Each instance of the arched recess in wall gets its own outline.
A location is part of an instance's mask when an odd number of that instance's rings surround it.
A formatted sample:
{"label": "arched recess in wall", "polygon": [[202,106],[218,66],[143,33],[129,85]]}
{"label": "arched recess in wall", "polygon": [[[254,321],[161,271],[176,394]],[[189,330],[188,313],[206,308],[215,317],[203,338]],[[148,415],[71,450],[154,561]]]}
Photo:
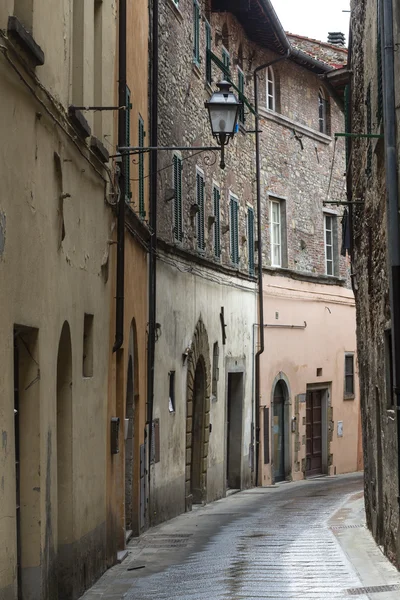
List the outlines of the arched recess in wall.
{"label": "arched recess in wall", "polygon": [[139,493],[138,484],[139,472],[137,463],[139,459],[138,420],[138,412],[139,390],[138,386],[139,374],[136,321],[133,318],[130,329],[128,352],[127,383],[126,394],[125,419],[125,530],[135,535],[139,535]]}
{"label": "arched recess in wall", "polygon": [[72,407],[73,397],[72,353],[71,337],[69,323],[65,321],[62,328],[58,349],[57,364],[57,427],[56,431],[57,439],[57,564],[58,600],[69,600],[73,595],[73,558],[71,554],[71,545],[74,541],[73,500],[73,447],[72,443],[73,421]]}
{"label": "arched recess in wall", "polygon": [[211,381],[211,366],[208,334],[200,316],[196,326],[187,365],[187,416],[186,439],[186,464],[185,501],[186,511],[191,510],[193,503],[200,503],[206,500],[207,494],[207,469],[209,434]]}
{"label": "arched recess in wall", "polygon": [[271,435],[271,449],[272,463],[271,461],[272,478],[274,482],[282,481],[291,477],[292,466],[292,460],[291,453],[292,449],[291,438],[291,415],[290,408],[291,404],[290,399],[291,398],[289,381],[285,373],[279,372],[274,380],[271,391],[271,412],[272,416],[271,423],[272,430]]}

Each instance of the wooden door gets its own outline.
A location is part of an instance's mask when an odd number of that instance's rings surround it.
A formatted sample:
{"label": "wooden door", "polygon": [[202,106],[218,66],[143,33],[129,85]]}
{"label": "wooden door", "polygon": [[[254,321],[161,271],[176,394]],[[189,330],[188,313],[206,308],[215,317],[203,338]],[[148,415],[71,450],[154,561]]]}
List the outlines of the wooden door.
{"label": "wooden door", "polygon": [[306,476],[309,477],[321,474],[322,472],[322,390],[316,390],[307,392],[306,409]]}

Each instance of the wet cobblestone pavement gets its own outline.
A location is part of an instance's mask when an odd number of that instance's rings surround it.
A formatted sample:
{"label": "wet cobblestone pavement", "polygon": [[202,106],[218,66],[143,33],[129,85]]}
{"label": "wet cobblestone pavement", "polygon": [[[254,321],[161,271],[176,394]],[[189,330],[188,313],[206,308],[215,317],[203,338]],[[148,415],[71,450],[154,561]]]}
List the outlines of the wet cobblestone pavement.
{"label": "wet cobblestone pavement", "polygon": [[[360,568],[351,563],[352,552],[357,559],[357,535],[369,536],[361,521],[362,476],[357,475],[286,484],[273,488],[250,490],[195,510],[154,529],[131,544],[129,558],[109,572],[84,596],[84,600],[116,600],[123,597],[129,600],[227,600],[257,600],[261,599],[314,600],[342,599],[350,600],[356,596],[361,599],[390,600],[400,597],[400,577],[382,556],[385,575],[367,583],[374,588],[371,593],[365,589]],[[349,509],[343,508],[357,492],[359,500],[354,520],[349,522]],[[380,552],[369,538],[360,538],[360,545],[371,553]],[[369,554],[358,561],[368,567]],[[390,585],[380,591],[376,587],[383,583]],[[343,532],[347,537],[340,541]]]}

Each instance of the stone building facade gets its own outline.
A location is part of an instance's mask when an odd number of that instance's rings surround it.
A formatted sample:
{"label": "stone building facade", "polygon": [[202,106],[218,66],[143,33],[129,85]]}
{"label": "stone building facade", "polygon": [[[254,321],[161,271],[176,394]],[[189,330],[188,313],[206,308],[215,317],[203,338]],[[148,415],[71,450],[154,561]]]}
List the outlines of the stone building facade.
{"label": "stone building facade", "polygon": [[[375,139],[354,139],[350,145],[351,159],[349,198],[360,203],[353,206],[353,278],[357,309],[358,352],[359,356],[365,474],[365,501],[368,527],[393,562],[400,566],[399,510],[398,499],[398,433],[396,423],[396,404],[392,365],[391,317],[388,260],[389,239],[388,234],[387,205],[384,110],[384,90],[388,82],[384,76],[383,15],[384,2],[354,0],[351,4],[351,29],[352,39],[350,68],[352,73],[351,86],[351,120],[349,126],[353,133],[383,135]],[[394,40],[399,38],[400,11],[398,3],[393,2],[393,23],[385,22],[385,30],[393,30]],[[394,52],[395,78],[397,81],[400,68],[398,53]],[[399,135],[398,110],[394,134],[397,139]],[[399,91],[396,85],[394,104],[399,105]],[[399,165],[398,149],[395,157]]]}
{"label": "stone building facade", "polygon": [[[202,2],[166,0],[160,7],[159,74],[159,146],[208,146],[213,144],[205,105],[218,81],[226,75],[253,105],[253,71],[257,66],[284,56],[289,47],[294,54],[274,67],[274,104],[268,107],[266,71],[260,73],[261,159],[263,262],[265,269],[264,307],[273,326],[280,310],[283,325],[307,322],[309,332],[321,335],[311,354],[299,340],[292,354],[283,348],[278,354],[272,345],[262,358],[261,427],[266,408],[273,412],[273,387],[288,374],[290,378],[285,413],[286,460],[290,466],[284,477],[292,477],[305,475],[306,401],[297,411],[295,402],[307,394],[307,384],[317,385],[324,376],[326,405],[324,432],[327,456],[329,434],[335,447],[325,459],[324,469],[332,473],[357,469],[359,416],[355,347],[354,301],[349,285],[347,258],[341,256],[341,211],[322,203],[329,198],[345,200],[344,145],[334,141],[331,132],[344,130],[342,110],[330,96],[331,88],[323,77],[334,68],[329,62],[335,49],[320,43],[321,61],[306,50],[299,52],[288,40],[269,2]],[[255,431],[254,362],[258,346],[257,288],[255,278],[257,263],[256,219],[255,124],[253,111],[246,104],[236,136],[227,147],[225,171],[220,169],[218,152],[159,152],[158,218],[157,317],[160,327],[156,350],[157,376],[154,407],[155,457],[151,475],[151,518],[157,522],[191,508],[193,502],[209,501],[224,496],[228,488],[245,488],[255,482],[255,468],[259,469],[261,484],[274,481],[273,460],[263,461],[274,453],[273,418],[266,421],[267,433],[261,432],[260,464],[255,465]],[[282,225],[281,265],[271,265],[271,204],[274,200],[286,208]],[[346,353],[352,357],[354,392],[346,405],[343,401]],[[324,237],[329,226],[332,231],[332,259],[327,273]],[[330,331],[330,345],[322,366],[314,362]],[[345,63],[346,52],[338,48],[332,62]],[[253,28],[254,18],[263,20],[263,31]],[[320,125],[319,102],[323,103],[324,122]],[[300,423],[292,431],[292,420],[296,415]],[[340,441],[331,429],[339,425]],[[323,306],[316,319],[312,308]],[[335,315],[329,322],[323,313]],[[316,379],[320,367],[326,371]]]}

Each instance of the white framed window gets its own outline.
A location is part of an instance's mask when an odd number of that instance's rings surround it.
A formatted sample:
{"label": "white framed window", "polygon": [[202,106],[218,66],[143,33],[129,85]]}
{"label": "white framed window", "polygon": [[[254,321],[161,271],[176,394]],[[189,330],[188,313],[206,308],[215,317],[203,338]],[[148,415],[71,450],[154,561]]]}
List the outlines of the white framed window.
{"label": "white framed window", "polygon": [[334,216],[328,215],[324,215],[324,227],[325,249],[325,271],[326,275],[334,275]]}
{"label": "white framed window", "polygon": [[327,100],[324,91],[321,87],[318,94],[319,117],[319,131],[322,133],[327,134]]}
{"label": "white framed window", "polygon": [[282,267],[282,226],[281,203],[274,200],[270,202],[270,229],[271,237],[270,235],[271,243],[271,265],[277,267]]}
{"label": "white framed window", "polygon": [[266,107],[268,110],[275,111],[276,101],[276,94],[275,75],[272,67],[268,67],[267,71],[266,80]]}

